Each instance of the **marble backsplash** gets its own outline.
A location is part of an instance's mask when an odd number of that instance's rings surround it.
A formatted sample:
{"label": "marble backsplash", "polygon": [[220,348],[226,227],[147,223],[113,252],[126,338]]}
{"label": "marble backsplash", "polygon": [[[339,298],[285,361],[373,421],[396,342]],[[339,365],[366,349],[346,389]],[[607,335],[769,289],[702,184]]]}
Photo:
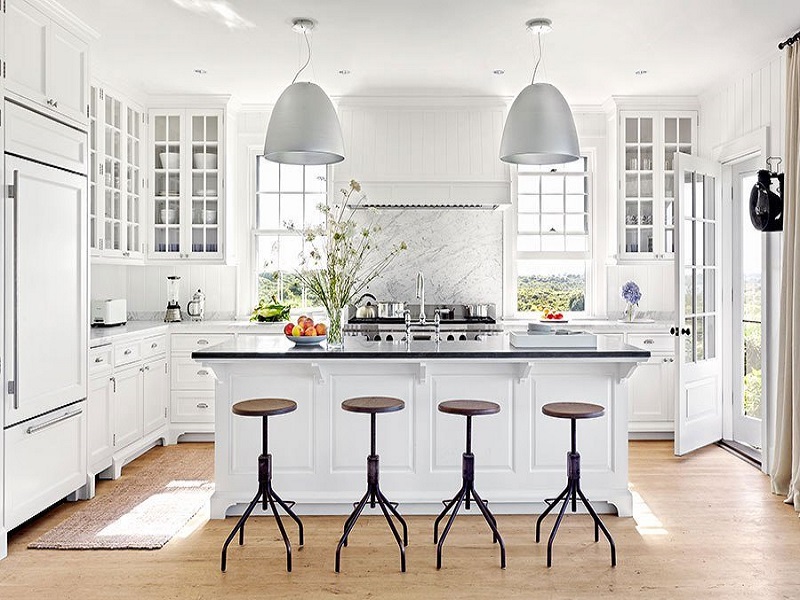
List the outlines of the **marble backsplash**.
{"label": "marble backsplash", "polygon": [[399,301],[416,303],[415,285],[417,272],[422,271],[425,278],[426,304],[453,303],[495,303],[498,307],[502,307],[503,281],[503,212],[471,209],[413,209],[359,212],[357,218],[363,222],[374,218],[382,230],[376,235],[376,242],[385,249],[404,240],[409,248],[400,254],[385,272],[370,284],[368,290],[380,301]]}

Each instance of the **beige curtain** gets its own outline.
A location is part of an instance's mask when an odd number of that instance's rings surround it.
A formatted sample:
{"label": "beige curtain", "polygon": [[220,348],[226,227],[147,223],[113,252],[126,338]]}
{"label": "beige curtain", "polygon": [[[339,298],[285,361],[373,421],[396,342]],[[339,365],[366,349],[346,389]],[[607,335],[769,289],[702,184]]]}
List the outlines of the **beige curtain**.
{"label": "beige curtain", "polygon": [[786,87],[786,125],[785,140],[784,225],[779,344],[778,392],[776,422],[776,442],[772,473],[772,488],[774,493],[786,496],[786,502],[793,504],[796,510],[800,511],[800,219],[797,214],[800,201],[800,41],[788,47]]}

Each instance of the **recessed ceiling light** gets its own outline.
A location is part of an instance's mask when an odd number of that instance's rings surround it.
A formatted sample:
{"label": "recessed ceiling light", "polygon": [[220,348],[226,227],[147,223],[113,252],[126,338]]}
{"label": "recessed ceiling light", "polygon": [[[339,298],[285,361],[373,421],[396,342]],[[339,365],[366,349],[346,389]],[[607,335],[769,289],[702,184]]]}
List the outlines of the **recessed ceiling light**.
{"label": "recessed ceiling light", "polygon": [[640,76],[645,75],[649,72],[648,71],[644,69],[640,69],[635,71],[635,75]]}
{"label": "recessed ceiling light", "polygon": [[348,75],[352,72],[350,70],[346,69],[342,69],[337,72],[341,75]]}
{"label": "recessed ceiling light", "polygon": [[493,74],[498,75],[502,75],[506,72],[502,69],[495,69],[494,71],[493,69]]}
{"label": "recessed ceiling light", "polygon": [[192,71],[196,74],[200,75],[204,75],[207,74],[207,70],[201,68],[197,68]]}

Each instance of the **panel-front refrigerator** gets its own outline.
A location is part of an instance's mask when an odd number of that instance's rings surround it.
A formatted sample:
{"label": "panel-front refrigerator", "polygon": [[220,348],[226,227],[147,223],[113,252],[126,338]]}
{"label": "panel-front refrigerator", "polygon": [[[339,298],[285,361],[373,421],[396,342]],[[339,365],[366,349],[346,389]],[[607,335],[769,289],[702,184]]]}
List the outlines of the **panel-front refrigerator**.
{"label": "panel-front refrigerator", "polygon": [[5,107],[5,204],[3,212],[4,292],[4,348],[2,364],[4,380],[4,525],[8,530],[86,484],[86,425],[88,305],[87,133],[7,100]]}

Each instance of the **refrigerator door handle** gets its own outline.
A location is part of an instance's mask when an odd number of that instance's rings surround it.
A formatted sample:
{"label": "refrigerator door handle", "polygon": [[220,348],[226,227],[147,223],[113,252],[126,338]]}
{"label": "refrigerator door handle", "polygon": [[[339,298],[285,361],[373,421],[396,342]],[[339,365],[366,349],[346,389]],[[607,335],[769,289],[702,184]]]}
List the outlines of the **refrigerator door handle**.
{"label": "refrigerator door handle", "polygon": [[27,434],[32,434],[37,432],[48,428],[56,424],[64,421],[71,418],[82,414],[82,409],[61,415],[49,421],[29,427],[25,430]]}
{"label": "refrigerator door handle", "polygon": [[13,321],[12,326],[14,364],[12,374],[13,379],[8,382],[7,390],[9,395],[13,395],[13,409],[19,409],[18,376],[18,313],[17,309],[19,300],[18,293],[18,251],[19,237],[18,233],[19,227],[19,170],[14,169],[12,179],[12,189],[9,195],[13,201],[12,206],[13,213],[12,224],[12,274]]}

